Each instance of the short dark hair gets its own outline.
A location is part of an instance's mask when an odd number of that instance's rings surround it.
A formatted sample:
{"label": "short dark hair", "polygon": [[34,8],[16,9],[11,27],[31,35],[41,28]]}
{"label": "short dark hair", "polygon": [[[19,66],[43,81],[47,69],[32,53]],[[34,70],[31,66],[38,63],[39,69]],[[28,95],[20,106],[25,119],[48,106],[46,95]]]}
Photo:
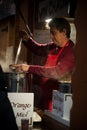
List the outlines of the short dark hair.
{"label": "short dark hair", "polygon": [[55,28],[58,29],[61,33],[65,28],[66,30],[66,34],[68,38],[70,37],[71,29],[69,22],[64,18],[53,18],[49,23],[49,27],[51,28]]}

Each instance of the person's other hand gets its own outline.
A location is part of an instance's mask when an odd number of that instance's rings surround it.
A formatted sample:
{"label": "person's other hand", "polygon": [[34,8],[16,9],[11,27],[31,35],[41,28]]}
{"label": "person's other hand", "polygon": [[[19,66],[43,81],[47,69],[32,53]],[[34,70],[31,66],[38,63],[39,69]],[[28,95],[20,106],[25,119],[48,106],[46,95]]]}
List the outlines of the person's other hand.
{"label": "person's other hand", "polygon": [[27,41],[30,36],[27,32],[28,31],[22,30],[19,32],[19,34],[23,41]]}

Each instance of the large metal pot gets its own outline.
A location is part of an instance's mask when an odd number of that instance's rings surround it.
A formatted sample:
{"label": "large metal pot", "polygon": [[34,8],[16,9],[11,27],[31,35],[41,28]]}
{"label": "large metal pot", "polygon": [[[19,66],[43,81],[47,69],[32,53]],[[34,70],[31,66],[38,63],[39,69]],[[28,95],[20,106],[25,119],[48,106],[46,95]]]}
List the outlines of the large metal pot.
{"label": "large metal pot", "polygon": [[9,91],[12,92],[28,92],[28,86],[27,77],[27,73],[21,72],[23,73],[10,72],[9,75]]}
{"label": "large metal pot", "polygon": [[61,82],[59,82],[59,91],[63,93],[72,93],[72,91],[71,82],[65,81]]}

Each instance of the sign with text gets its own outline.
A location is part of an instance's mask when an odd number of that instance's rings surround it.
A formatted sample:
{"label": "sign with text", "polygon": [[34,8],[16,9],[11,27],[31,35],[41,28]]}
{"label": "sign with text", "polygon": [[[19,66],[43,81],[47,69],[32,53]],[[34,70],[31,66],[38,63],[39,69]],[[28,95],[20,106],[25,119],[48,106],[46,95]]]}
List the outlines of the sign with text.
{"label": "sign with text", "polygon": [[13,108],[13,109],[16,119],[18,126],[21,126],[21,120],[24,119],[29,119],[29,123],[31,126],[33,122],[32,117],[33,119],[33,113],[34,99],[34,94],[32,93],[8,93],[8,97],[10,100],[11,104]]}

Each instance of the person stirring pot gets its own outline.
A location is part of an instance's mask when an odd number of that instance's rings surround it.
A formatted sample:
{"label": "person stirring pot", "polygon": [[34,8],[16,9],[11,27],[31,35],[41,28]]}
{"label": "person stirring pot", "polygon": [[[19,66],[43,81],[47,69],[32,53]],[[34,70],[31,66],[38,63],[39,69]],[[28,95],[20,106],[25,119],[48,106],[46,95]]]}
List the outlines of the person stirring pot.
{"label": "person stirring pot", "polygon": [[54,18],[49,22],[50,32],[50,36],[52,40],[52,42],[44,44],[41,44],[35,41],[32,37],[28,36],[26,32],[22,32],[23,42],[24,45],[35,54],[44,57],[42,56],[47,56],[45,64],[43,66],[41,65],[37,65],[19,64],[15,64],[11,66],[16,68],[14,69],[19,72],[27,72],[30,74],[36,75],[40,77],[40,81],[41,93],[42,95],[39,102],[38,107],[44,110],[45,109],[52,110],[52,91],[55,89],[59,90],[59,83],[61,80],[65,80],[69,81],[71,80],[71,76],[74,68],[75,62],[74,50],[74,45],[73,41],[70,40],[70,36],[71,30],[69,22],[64,18]]}

